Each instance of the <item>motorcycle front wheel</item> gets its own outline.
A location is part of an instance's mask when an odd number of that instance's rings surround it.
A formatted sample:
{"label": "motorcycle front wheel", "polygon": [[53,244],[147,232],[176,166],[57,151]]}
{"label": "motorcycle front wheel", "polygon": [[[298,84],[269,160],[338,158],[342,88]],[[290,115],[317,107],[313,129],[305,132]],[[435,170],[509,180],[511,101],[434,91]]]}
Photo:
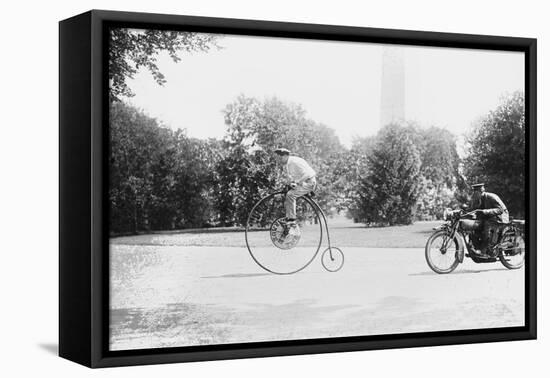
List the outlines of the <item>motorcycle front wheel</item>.
{"label": "motorcycle front wheel", "polygon": [[426,260],[430,268],[435,272],[439,274],[445,274],[450,273],[455,270],[459,263],[458,253],[459,251],[459,244],[455,237],[451,240],[447,232],[443,230],[440,230],[431,235],[426,244],[425,253]]}

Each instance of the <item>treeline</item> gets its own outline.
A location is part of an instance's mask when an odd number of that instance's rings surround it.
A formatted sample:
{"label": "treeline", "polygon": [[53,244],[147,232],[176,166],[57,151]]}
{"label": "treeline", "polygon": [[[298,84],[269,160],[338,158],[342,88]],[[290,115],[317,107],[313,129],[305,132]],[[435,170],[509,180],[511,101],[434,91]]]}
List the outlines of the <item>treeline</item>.
{"label": "treeline", "polygon": [[357,221],[375,225],[407,224],[417,219],[433,219],[439,217],[444,208],[466,201],[467,187],[463,178],[465,173],[468,183],[484,179],[489,189],[499,193],[515,214],[521,214],[523,207],[524,122],[522,93],[517,93],[505,99],[500,107],[480,121],[470,136],[468,155],[462,162],[457,152],[456,137],[446,130],[435,127],[424,129],[412,124],[392,124],[385,127],[374,137],[356,139],[350,149],[345,148],[339,141],[333,129],[309,119],[302,107],[273,98],[263,101],[242,95],[224,109],[226,132],[222,140],[202,140],[188,137],[183,130],[173,131],[135,108],[121,102],[112,102],[110,112],[110,173],[111,231],[116,233],[199,227],[238,226],[244,225],[249,211],[257,200],[280,185],[280,171],[276,166],[272,151],[279,146],[284,146],[307,160],[318,173],[317,199],[327,211],[345,211]]}
{"label": "treeline", "polygon": [[354,148],[360,150],[355,155],[359,157],[354,176],[348,178],[357,191],[352,192],[350,210],[356,220],[369,224],[383,225],[408,224],[415,220],[439,219],[445,208],[469,202],[470,184],[484,182],[488,191],[497,193],[505,203],[512,217],[525,217],[525,139],[524,94],[518,91],[502,98],[499,106],[476,122],[466,139],[464,160],[460,158],[457,150],[456,137],[447,130],[435,127],[424,129],[411,125],[388,125],[381,130],[376,137],[360,141]]}

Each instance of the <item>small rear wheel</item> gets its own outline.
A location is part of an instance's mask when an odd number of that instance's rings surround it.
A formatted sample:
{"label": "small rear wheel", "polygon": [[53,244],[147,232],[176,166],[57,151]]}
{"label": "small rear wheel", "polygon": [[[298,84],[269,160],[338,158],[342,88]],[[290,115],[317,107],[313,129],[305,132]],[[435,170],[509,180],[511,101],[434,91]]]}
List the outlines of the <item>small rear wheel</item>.
{"label": "small rear wheel", "polygon": [[344,262],[344,254],[339,248],[335,247],[330,247],[325,249],[322,255],[322,264],[325,269],[330,272],[336,272],[340,270],[343,266]]}
{"label": "small rear wheel", "polygon": [[455,270],[459,263],[458,252],[459,254],[459,245],[456,238],[451,239],[446,231],[441,230],[434,233],[428,240],[425,249],[425,257],[430,268],[435,272],[439,274],[445,274],[450,273]]}

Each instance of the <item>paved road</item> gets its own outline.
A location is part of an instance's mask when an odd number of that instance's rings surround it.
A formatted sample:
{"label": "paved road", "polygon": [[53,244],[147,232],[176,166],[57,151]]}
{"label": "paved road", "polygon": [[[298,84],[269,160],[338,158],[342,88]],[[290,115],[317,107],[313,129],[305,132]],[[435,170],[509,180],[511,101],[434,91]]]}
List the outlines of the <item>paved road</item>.
{"label": "paved road", "polygon": [[414,248],[343,248],[347,262],[341,272],[329,273],[322,268],[319,257],[302,272],[287,276],[275,276],[264,271],[252,261],[246,249],[216,247],[146,246],[117,244],[111,246],[111,350],[326,337],[517,326],[524,325],[524,269],[509,271],[500,264],[476,264],[468,260],[450,275],[438,275],[429,270],[424,259],[423,250]]}

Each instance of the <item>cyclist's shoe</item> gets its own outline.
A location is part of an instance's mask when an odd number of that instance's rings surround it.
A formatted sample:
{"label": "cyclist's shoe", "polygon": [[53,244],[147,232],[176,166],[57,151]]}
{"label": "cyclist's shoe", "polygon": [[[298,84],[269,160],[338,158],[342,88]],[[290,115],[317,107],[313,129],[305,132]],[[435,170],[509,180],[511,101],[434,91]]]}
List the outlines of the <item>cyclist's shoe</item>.
{"label": "cyclist's shoe", "polygon": [[302,234],[298,225],[295,221],[293,222],[288,224],[289,228],[288,235],[291,236],[298,237]]}
{"label": "cyclist's shoe", "polygon": [[278,242],[280,243],[284,243],[285,240],[289,234],[290,228],[290,227],[286,221],[283,225],[282,223],[283,228],[278,238]]}
{"label": "cyclist's shoe", "polygon": [[283,227],[281,235],[283,238],[287,236],[291,227],[288,221],[284,223],[283,222],[282,227]]}

